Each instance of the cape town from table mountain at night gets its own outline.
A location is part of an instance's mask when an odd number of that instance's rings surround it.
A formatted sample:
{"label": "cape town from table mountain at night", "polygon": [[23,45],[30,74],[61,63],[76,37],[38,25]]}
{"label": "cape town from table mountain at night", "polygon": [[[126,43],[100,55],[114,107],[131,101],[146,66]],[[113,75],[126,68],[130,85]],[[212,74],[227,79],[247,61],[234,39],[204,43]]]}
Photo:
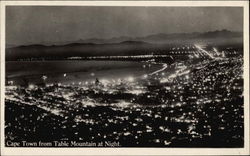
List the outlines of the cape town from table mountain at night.
{"label": "cape town from table mountain at night", "polygon": [[223,148],[244,146],[244,119],[243,72],[243,9],[238,7],[129,7],[59,6],[12,6],[6,8],[5,97],[5,145],[12,148],[15,142],[21,142],[20,147],[35,147],[42,146],[39,142],[51,143],[51,147],[58,146],[58,142],[69,143],[71,147],[97,147],[97,142],[104,142],[103,147],[218,147]]}

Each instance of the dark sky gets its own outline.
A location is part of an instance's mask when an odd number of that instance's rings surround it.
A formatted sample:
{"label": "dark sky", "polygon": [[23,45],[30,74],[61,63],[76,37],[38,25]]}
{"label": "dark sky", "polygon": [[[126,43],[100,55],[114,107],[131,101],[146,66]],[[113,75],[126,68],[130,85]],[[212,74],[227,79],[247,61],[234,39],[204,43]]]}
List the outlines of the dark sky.
{"label": "dark sky", "polygon": [[216,30],[226,29],[234,31],[243,31],[243,9],[238,7],[106,7],[80,6],[76,7],[72,6],[54,6],[8,6],[6,9],[6,43],[19,45],[24,44],[37,44],[45,42],[56,42],[71,41],[89,38],[107,38],[123,36],[129,36],[133,37],[144,36],[151,34],[162,33],[197,32],[213,31]]}

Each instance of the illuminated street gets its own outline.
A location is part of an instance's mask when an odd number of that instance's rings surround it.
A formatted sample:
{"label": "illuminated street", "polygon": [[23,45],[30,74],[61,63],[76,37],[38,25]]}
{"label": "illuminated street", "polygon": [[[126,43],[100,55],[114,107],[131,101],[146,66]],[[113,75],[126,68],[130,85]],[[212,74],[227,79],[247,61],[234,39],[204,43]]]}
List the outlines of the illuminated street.
{"label": "illuminated street", "polygon": [[[30,141],[40,140],[45,141],[66,140],[91,141],[96,142],[105,140],[110,141],[118,141],[122,147],[199,147],[242,147],[244,134],[243,99],[243,61],[242,56],[234,56],[226,57],[215,50],[213,54],[207,52],[200,47],[193,47],[198,49],[194,54],[188,57],[195,57],[186,61],[177,61],[172,64],[159,63],[156,61],[147,61],[143,68],[155,63],[162,65],[162,68],[150,73],[135,77],[131,76],[115,79],[98,79],[90,81],[79,81],[68,83],[50,83],[40,86],[33,84],[26,86],[13,85],[14,81],[9,81],[6,87],[5,110],[5,114],[14,114],[6,116],[5,128],[6,140],[19,141],[23,140]],[[43,76],[42,79],[45,80],[50,76]],[[62,76],[67,77],[66,73]],[[95,77],[94,72],[91,76]]]}

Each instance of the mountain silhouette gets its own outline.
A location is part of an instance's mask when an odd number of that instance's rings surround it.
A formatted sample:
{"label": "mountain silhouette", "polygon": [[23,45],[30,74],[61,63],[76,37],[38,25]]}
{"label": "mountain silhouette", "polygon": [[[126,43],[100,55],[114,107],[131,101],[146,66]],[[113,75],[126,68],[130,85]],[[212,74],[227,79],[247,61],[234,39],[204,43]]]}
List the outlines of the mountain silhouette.
{"label": "mountain silhouette", "polygon": [[27,45],[17,46],[19,47],[6,48],[6,60],[15,60],[31,58],[37,58],[66,59],[64,58],[79,56],[77,57],[98,56],[125,55],[138,55],[151,54],[153,50],[161,53],[167,52],[172,45],[187,44],[193,44],[199,42],[219,44],[234,43],[238,43],[242,44],[243,40],[243,32],[234,32],[226,30],[217,30],[203,33],[187,33],[157,34],[149,35],[144,37],[130,38],[132,40],[125,40],[130,37],[123,37],[107,39],[90,39],[85,40],[81,39],[75,42],[71,42],[61,45],[52,44],[50,45],[43,45],[39,44]]}

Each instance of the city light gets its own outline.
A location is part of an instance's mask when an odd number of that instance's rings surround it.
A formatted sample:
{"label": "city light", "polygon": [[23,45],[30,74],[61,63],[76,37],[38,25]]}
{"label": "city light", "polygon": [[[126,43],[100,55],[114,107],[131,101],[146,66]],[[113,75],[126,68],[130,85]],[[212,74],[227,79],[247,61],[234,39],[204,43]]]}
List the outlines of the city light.
{"label": "city light", "polygon": [[[244,125],[243,104],[244,99],[243,88],[243,60],[242,56],[229,56],[227,51],[224,58],[215,55],[213,60],[208,54],[210,52],[205,47],[188,45],[171,48],[173,55],[185,55],[187,59],[183,60],[178,59],[170,65],[163,61],[157,62],[157,55],[151,55],[150,62],[143,61],[138,67],[141,71],[135,74],[131,72],[125,76],[115,75],[107,75],[98,77],[99,73],[96,71],[89,71],[86,75],[87,78],[79,77],[77,79],[49,82],[51,76],[42,74],[37,77],[43,84],[38,84],[34,81],[26,85],[18,84],[18,80],[9,79],[6,85],[5,102],[6,112],[11,114],[11,118],[7,118],[5,125],[6,127],[6,136],[7,140],[14,140],[27,137],[32,135],[41,136],[46,136],[48,140],[65,140],[78,139],[83,141],[112,140],[118,140],[123,146],[128,146],[127,140],[139,146],[148,145],[166,147],[172,147],[179,143],[193,144],[196,138],[199,142],[209,142],[209,140],[218,140],[223,144],[227,145],[228,142],[242,142]],[[196,52],[188,54],[187,49],[188,49]],[[12,137],[15,131],[20,132],[16,134],[16,138]],[[232,136],[224,135],[233,132]],[[62,73],[58,76],[62,79]],[[63,77],[67,76],[66,72]],[[192,58],[188,56],[192,54]]]}
{"label": "city light", "polygon": [[128,82],[134,82],[134,77],[131,76],[126,79]]}

